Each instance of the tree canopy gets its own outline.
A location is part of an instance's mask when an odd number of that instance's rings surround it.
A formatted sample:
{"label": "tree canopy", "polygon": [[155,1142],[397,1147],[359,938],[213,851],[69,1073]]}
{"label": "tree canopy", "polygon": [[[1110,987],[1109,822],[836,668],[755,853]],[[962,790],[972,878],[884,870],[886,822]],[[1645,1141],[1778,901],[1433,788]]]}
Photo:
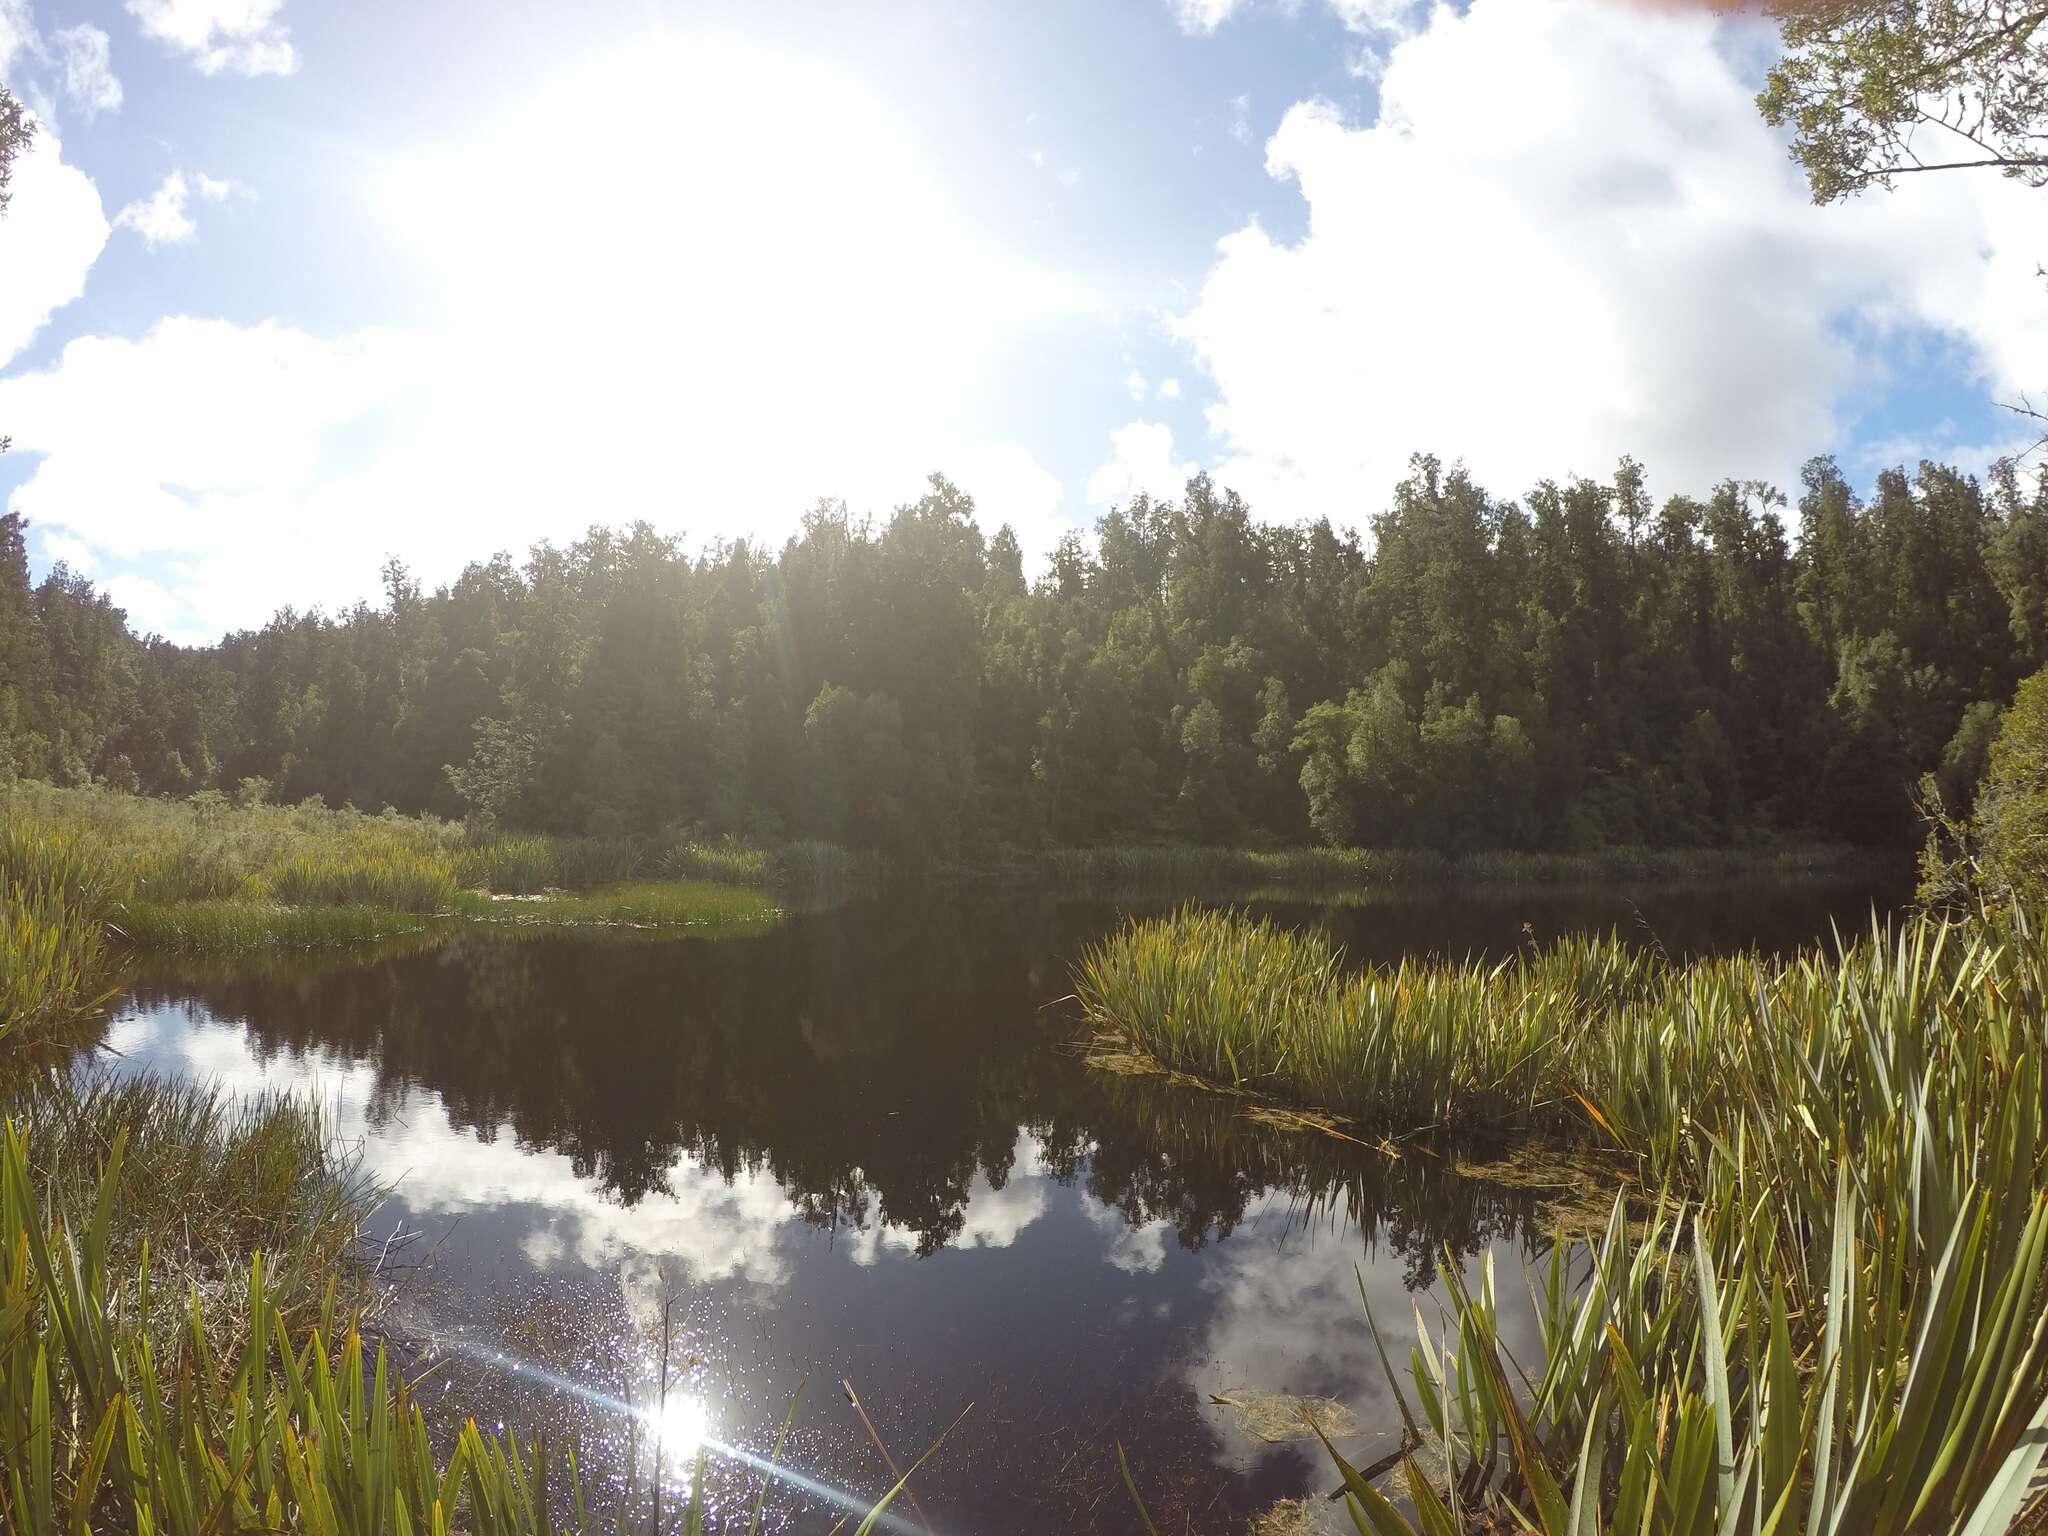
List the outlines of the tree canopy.
{"label": "tree canopy", "polygon": [[21,517],[0,518],[0,773],[176,794],[255,783],[284,799],[485,817],[502,825],[592,834],[678,827],[771,840],[805,835],[944,858],[1035,846],[1174,841],[1268,846],[1303,841],[1466,848],[1721,844],[1787,833],[1904,841],[1916,830],[1912,788],[1923,772],[1971,783],[2017,681],[2048,662],[2048,488],[2004,468],[1987,483],[1932,463],[1882,474],[1866,500],[1824,458],[1809,465],[1796,507],[1762,486],[1733,482],[1653,507],[1633,461],[1605,481],[1543,482],[1520,501],[1498,499],[1457,466],[1419,456],[1364,540],[1329,521],[1266,524],[1236,495],[1198,477],[1172,502],[1139,497],[1062,542],[1035,583],[1008,528],[985,537],[969,497],[943,479],[880,522],[822,503],[774,554],[742,541],[695,553],[644,523],[479,562],[433,592],[392,561],[381,600],[334,614],[282,610],[266,626],[195,649],[135,634],[108,596],[62,565],[32,582]]}
{"label": "tree canopy", "polygon": [[1890,188],[1896,176],[1946,169],[1992,168],[2036,186],[2048,185],[2048,4],[2041,0],[1773,0],[1787,53],[1771,71],[1758,103],[1768,123],[1793,128],[1792,156],[1805,168],[1816,202],[1833,202],[1872,185]]}
{"label": "tree canopy", "polygon": [[11,196],[11,179],[15,160],[28,144],[35,130],[35,123],[21,103],[0,82],[0,214],[6,214]]}

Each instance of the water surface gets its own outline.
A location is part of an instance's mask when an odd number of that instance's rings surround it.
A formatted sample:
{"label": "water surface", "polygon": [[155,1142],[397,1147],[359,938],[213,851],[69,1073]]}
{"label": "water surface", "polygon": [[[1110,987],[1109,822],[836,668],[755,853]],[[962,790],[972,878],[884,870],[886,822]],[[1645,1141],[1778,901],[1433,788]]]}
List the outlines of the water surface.
{"label": "water surface", "polygon": [[[971,1402],[972,1412],[914,1486],[939,1532],[1133,1530],[1113,1453],[1122,1440],[1162,1530],[1236,1530],[1276,1498],[1328,1491],[1328,1470],[1300,1444],[1262,1442],[1210,1397],[1249,1388],[1337,1398],[1363,1427],[1346,1452],[1366,1463],[1395,1445],[1399,1420],[1361,1319],[1360,1290],[1405,1346],[1417,1303],[1434,1319],[1433,1268],[1446,1243],[1470,1272],[1491,1255],[1507,1297],[1545,1244],[1528,1195],[1457,1179],[1436,1163],[1249,1127],[1221,1099],[1089,1072],[1074,1054],[1069,965],[1122,917],[1115,905],[936,889],[791,916],[772,932],[738,939],[565,937],[480,931],[368,960],[152,967],[108,1031],[121,1070],[159,1069],[243,1089],[310,1089],[388,1196],[365,1237],[383,1269],[380,1324],[412,1373],[430,1368],[434,1417],[576,1440],[601,1492],[622,1487],[633,1412],[653,1403],[665,1311],[671,1339],[670,1473],[677,1436],[765,1455],[800,1377],[810,1383],[787,1458],[813,1482],[770,1498],[770,1529],[825,1530],[840,1495],[864,1508],[892,1482],[839,1385],[851,1379],[879,1433],[904,1464]],[[1783,950],[1868,924],[1877,892],[1812,886],[1650,893],[1540,891],[1267,907],[1285,922],[1327,924],[1356,959],[1498,954],[1572,930],[1613,927],[1679,954],[1754,946]],[[723,1510],[751,1502],[752,1474],[720,1453],[709,1483]],[[642,1485],[651,1472],[645,1428],[631,1439]],[[1528,1359],[1526,1325],[1508,1341]]]}

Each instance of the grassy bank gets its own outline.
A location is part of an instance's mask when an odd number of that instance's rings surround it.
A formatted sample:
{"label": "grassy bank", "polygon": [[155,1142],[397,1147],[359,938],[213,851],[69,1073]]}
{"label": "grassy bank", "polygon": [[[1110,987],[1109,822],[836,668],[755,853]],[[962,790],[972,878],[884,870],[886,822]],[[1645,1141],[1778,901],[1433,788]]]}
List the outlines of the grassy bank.
{"label": "grassy bank", "polygon": [[21,781],[0,790],[0,815],[37,828],[60,829],[105,853],[118,882],[139,900],[264,900],[301,906],[360,905],[421,914],[445,910],[459,890],[520,894],[658,880],[696,881],[795,891],[856,881],[873,874],[873,858],[828,844],[804,842],[772,848],[675,836],[570,838],[484,832],[445,820],[305,805],[232,804],[213,794],[182,800],[148,798],[97,788],[68,789]]}
{"label": "grassy bank", "polygon": [[[31,906],[51,909],[33,928],[44,948],[31,955],[27,933],[0,934],[0,950],[15,960],[0,977],[0,1016],[25,1010],[6,998],[7,990],[32,987],[50,1009],[91,1004],[84,978],[99,973],[110,946],[206,953],[357,947],[427,934],[436,921],[452,918],[512,919],[526,925],[676,927],[752,933],[774,920],[791,887],[811,893],[859,878],[860,861],[832,847],[801,845],[773,853],[733,846],[640,843],[621,839],[466,838],[461,828],[427,819],[369,816],[317,807],[228,806],[208,801],[156,801],[99,790],[58,790],[29,784],[0,794],[0,877],[21,888],[8,920],[26,924]],[[66,906],[100,918],[96,924],[63,921]],[[49,984],[45,972],[74,978],[69,988]],[[712,872],[719,879],[685,878],[687,871]],[[68,872],[53,886],[51,869]]]}
{"label": "grassy bank", "polygon": [[[1827,953],[1781,963],[1741,957],[1680,966],[1606,941],[1572,942],[1492,968],[1413,964],[1348,974],[1325,940],[1226,915],[1187,911],[1130,927],[1086,955],[1077,991],[1094,1026],[1182,1071],[1340,1113],[1380,1131],[1518,1130],[1621,1151],[1633,1160],[1652,1220],[1634,1232],[1621,1211],[1580,1264],[1561,1243],[1535,1289],[1546,1352],[1530,1382],[1498,1347],[1493,1277],[1471,1292],[1445,1267],[1457,1304],[1444,1332],[1419,1338],[1406,1373],[1389,1372],[1412,1420],[1411,1445],[1433,1442],[1451,1471],[1440,1479],[1411,1458],[1398,1486],[1424,1531],[1458,1531],[1486,1517],[1560,1535],[1593,1527],[1664,1531],[2000,1532],[2022,1507],[2048,1442],[2048,1321],[2042,1287],[2048,1236],[2048,1141],[2041,1130],[2048,1035],[2048,944],[2030,923],[1916,919]],[[1410,1518],[1360,1479],[1350,1488],[1363,1531],[1408,1531]]]}

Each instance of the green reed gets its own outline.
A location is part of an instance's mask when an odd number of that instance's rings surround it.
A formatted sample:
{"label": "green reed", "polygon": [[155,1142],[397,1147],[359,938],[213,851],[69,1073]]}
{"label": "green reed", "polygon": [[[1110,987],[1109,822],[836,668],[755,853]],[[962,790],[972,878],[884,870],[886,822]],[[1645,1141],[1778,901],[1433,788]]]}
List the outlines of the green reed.
{"label": "green reed", "polygon": [[110,899],[110,882],[104,867],[85,840],[64,829],[41,828],[0,819],[0,1047],[9,1065],[40,1057],[46,1049],[65,1047],[82,1022],[91,1019],[106,1000],[106,932],[100,916]]}
{"label": "green reed", "polygon": [[1084,953],[1076,972],[1077,992],[1090,1019],[1178,1070],[1343,1113],[1380,1130],[1417,1131],[1445,1126],[1518,1124],[1566,1113],[1557,1067],[1585,1014],[1640,994],[1655,984],[1660,962],[1612,941],[1573,941],[1490,968],[1413,960],[1352,975],[1327,936],[1190,906],[1160,920],[1135,923]]}
{"label": "green reed", "polygon": [[138,948],[196,954],[221,954],[268,949],[307,950],[362,947],[425,934],[433,927],[428,917],[361,906],[291,907],[265,901],[193,901],[177,904],[129,903],[118,914],[113,927],[119,936]]}
{"label": "green reed", "polygon": [[430,913],[446,909],[458,888],[453,859],[444,854],[424,853],[375,839],[293,855],[265,870],[264,885],[276,900],[290,906],[357,906],[397,912]]}
{"label": "green reed", "polygon": [[551,839],[540,836],[507,836],[493,838],[462,849],[456,860],[456,876],[463,888],[515,894],[535,893],[562,883]]}
{"label": "green reed", "polygon": [[1574,941],[1491,967],[1411,964],[1347,974],[1327,942],[1234,917],[1187,913],[1130,928],[1089,953],[1079,992],[1091,1017],[1188,1071],[1338,1108],[1378,1125],[1477,1124],[1565,1135],[1634,1154],[1653,1214],[1638,1234],[1618,1204],[1604,1240],[1583,1250],[1561,1241],[1534,1288],[1544,1359],[1517,1366],[1501,1350],[1491,1270],[1471,1288],[1448,1262],[1443,1327],[1419,1332],[1404,1373],[1387,1363],[1415,1432],[1449,1455],[1450,1476],[1433,1480],[1411,1459],[1401,1472],[1406,1511],[1347,1470],[1354,1523],[1377,1536],[1504,1528],[1502,1522],[1556,1536],[1607,1528],[1649,1532],[2000,1532],[2025,1505],[2048,1443],[2048,1142],[2042,1128],[2048,1032],[2048,942],[2027,917],[1917,918],[1788,962],[1744,956],[1680,965],[1603,940]]}

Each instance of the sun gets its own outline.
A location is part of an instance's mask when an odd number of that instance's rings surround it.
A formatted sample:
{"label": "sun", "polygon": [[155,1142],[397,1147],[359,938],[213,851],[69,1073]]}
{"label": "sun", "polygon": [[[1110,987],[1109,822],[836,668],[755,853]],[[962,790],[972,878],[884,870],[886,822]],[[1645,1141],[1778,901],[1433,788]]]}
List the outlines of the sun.
{"label": "sun", "polygon": [[685,1457],[694,1454],[707,1440],[710,1428],[707,1407],[702,1399],[691,1395],[676,1395],[669,1398],[665,1405],[658,1407],[653,1416],[658,1442],[663,1452],[672,1457]]}

